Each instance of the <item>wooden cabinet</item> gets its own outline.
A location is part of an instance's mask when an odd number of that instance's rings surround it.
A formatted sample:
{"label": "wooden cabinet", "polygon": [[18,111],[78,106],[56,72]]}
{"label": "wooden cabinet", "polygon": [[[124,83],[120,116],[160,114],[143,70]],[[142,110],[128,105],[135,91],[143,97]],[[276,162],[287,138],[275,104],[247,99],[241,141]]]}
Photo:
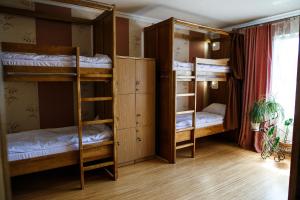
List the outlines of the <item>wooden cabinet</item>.
{"label": "wooden cabinet", "polygon": [[118,130],[118,140],[117,144],[118,162],[120,163],[124,163],[132,161],[132,159],[136,157],[136,139],[135,135],[136,129],[134,128],[130,128],[128,129],[122,129]]}
{"label": "wooden cabinet", "polygon": [[117,77],[117,104],[116,117],[117,123],[118,145],[118,160],[119,164],[133,163],[139,160],[155,155],[155,61],[151,59],[124,57],[117,57],[117,67],[116,71]]}
{"label": "wooden cabinet", "polygon": [[117,124],[116,122],[117,129],[131,128],[136,126],[136,120],[135,109],[136,111],[135,101],[136,99],[135,94],[118,94],[117,97],[117,103],[116,108],[117,106],[116,112],[116,116]]}

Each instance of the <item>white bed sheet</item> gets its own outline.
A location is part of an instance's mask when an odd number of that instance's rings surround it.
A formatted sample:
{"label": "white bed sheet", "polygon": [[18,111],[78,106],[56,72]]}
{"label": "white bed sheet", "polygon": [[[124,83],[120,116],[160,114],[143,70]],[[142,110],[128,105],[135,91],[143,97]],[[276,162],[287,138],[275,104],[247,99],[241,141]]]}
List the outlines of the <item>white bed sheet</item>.
{"label": "white bed sheet", "polygon": [[[197,72],[222,72],[226,73],[230,72],[230,68],[229,66],[211,65],[204,64],[198,63],[197,66]],[[183,73],[185,75],[190,75],[191,73],[194,69],[194,64],[192,63],[188,63],[184,62],[174,61],[173,71],[174,70],[179,71],[179,73]]]}
{"label": "white bed sheet", "polygon": [[[68,127],[59,128],[51,129],[43,129],[37,130],[27,131],[16,133],[8,134],[7,138],[8,150],[8,160],[13,161],[26,159],[49,155],[60,153],[69,152],[69,151],[78,150],[78,139],[77,126],[72,126]],[[96,143],[109,140],[112,138],[112,131],[109,126],[103,125],[84,126],[83,133],[83,144],[89,144]]]}
{"label": "white bed sheet", "polygon": [[[2,52],[0,55],[2,65],[23,66],[28,66],[51,67],[75,67],[76,65],[76,57],[74,56],[62,55],[43,55],[27,53],[18,53]],[[110,58],[106,55],[98,54],[96,56],[92,57],[80,56],[80,67],[99,68],[111,68],[112,66],[112,62]]]}
{"label": "white bed sheet", "polygon": [[[197,112],[196,117],[196,128],[202,128],[210,126],[223,124],[224,120],[224,116],[217,114],[206,112]],[[176,129],[181,129],[185,128],[192,127],[192,114],[186,114],[182,115],[177,115],[176,120]]]}

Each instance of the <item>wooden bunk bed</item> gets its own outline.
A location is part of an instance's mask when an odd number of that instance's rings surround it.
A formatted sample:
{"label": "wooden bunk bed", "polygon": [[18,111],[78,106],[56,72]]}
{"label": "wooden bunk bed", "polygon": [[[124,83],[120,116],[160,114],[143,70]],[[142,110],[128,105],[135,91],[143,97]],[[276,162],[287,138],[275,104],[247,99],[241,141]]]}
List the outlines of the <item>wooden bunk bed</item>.
{"label": "wooden bunk bed", "polygon": [[[187,64],[191,67],[188,69],[189,73],[182,73],[181,68],[176,68],[177,63],[174,58],[174,54],[175,26],[187,27],[190,30],[203,30],[206,32],[218,34],[228,37],[230,34],[222,30],[209,27],[173,18],[164,21],[145,28],[144,30],[145,56],[156,58],[157,62],[157,100],[157,114],[156,118],[157,130],[157,142],[156,140],[157,147],[156,151],[159,156],[171,163],[176,163],[176,150],[186,148],[191,148],[192,158],[195,154],[195,140],[198,138],[223,132],[225,131],[223,124],[211,125],[199,128],[197,120],[197,81],[226,81],[228,73],[230,73],[230,69],[227,65],[228,60],[224,59],[219,60],[215,59],[194,58],[194,63],[182,63],[185,65]],[[178,110],[177,105],[177,99],[183,97],[187,97],[193,99],[189,101],[192,105],[190,109],[186,110]],[[178,123],[177,118],[182,115],[191,115],[190,119],[190,126],[179,128],[177,126]],[[189,83],[191,90],[187,93],[179,93],[177,90],[178,83],[184,81]],[[206,70],[204,66],[212,66],[216,66],[218,70]]]}
{"label": "wooden bunk bed", "polygon": [[[59,55],[64,57],[69,62],[63,66],[54,66],[50,63],[35,65],[34,62],[30,65],[15,64],[14,58],[8,59],[8,64],[3,64],[4,80],[7,81],[69,81],[76,82],[77,123],[76,130],[78,137],[77,148],[70,149],[62,152],[30,157],[24,159],[9,161],[10,175],[15,176],[57,168],[76,164],[80,164],[80,174],[81,188],[84,189],[84,172],[100,168],[105,168],[108,173],[116,180],[118,176],[117,165],[117,157],[116,150],[117,146],[116,129],[114,116],[115,108],[115,65],[116,53],[115,30],[115,15],[114,6],[100,3],[88,3],[87,5],[85,0],[80,6],[84,6],[104,9],[105,11],[95,19],[89,22],[93,27],[93,48],[94,54],[106,54],[111,60],[109,67],[88,67],[90,66],[81,67],[80,47],[42,46],[29,44],[7,43],[2,42],[2,52],[11,53],[24,54],[30,57],[29,54],[40,55],[48,57]],[[103,139],[87,143],[83,141],[85,133],[83,130],[89,126],[103,126],[104,129],[110,131],[110,137]],[[101,105],[97,107],[97,112],[101,118],[88,121],[82,121],[81,104],[84,102],[92,102],[99,103],[104,102],[105,106]],[[105,83],[105,88],[100,88],[97,97],[81,97],[81,82],[90,82]],[[82,1],[58,1],[65,3],[77,3]],[[31,13],[30,17],[38,17],[43,15],[36,16]],[[47,19],[52,20],[52,18],[47,15]],[[53,20],[61,20],[57,18]]]}

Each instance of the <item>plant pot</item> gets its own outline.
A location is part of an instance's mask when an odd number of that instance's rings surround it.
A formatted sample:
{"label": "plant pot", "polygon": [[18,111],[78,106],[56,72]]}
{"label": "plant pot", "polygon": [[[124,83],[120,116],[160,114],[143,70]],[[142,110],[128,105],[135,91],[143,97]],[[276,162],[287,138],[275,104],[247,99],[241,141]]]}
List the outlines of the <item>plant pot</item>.
{"label": "plant pot", "polygon": [[287,153],[291,153],[292,148],[292,144],[291,141],[287,141],[287,142],[280,141],[279,146],[283,151]]}
{"label": "plant pot", "polygon": [[251,130],[254,131],[259,131],[260,125],[260,123],[255,123],[251,122]]}

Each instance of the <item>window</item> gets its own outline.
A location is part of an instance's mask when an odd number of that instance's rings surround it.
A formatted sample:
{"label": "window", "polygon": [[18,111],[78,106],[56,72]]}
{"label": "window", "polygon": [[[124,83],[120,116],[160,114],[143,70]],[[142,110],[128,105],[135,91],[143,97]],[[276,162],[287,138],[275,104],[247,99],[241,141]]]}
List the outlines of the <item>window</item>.
{"label": "window", "polygon": [[[273,26],[274,31],[273,32],[272,62],[271,83],[271,93],[279,103],[283,106],[285,114],[285,119],[294,118],[295,101],[297,72],[298,62],[298,56],[299,34],[299,18],[286,22],[277,24]],[[292,130],[290,130],[288,140],[292,141]],[[279,127],[284,130],[283,122]],[[294,23],[296,26],[292,27]]]}

